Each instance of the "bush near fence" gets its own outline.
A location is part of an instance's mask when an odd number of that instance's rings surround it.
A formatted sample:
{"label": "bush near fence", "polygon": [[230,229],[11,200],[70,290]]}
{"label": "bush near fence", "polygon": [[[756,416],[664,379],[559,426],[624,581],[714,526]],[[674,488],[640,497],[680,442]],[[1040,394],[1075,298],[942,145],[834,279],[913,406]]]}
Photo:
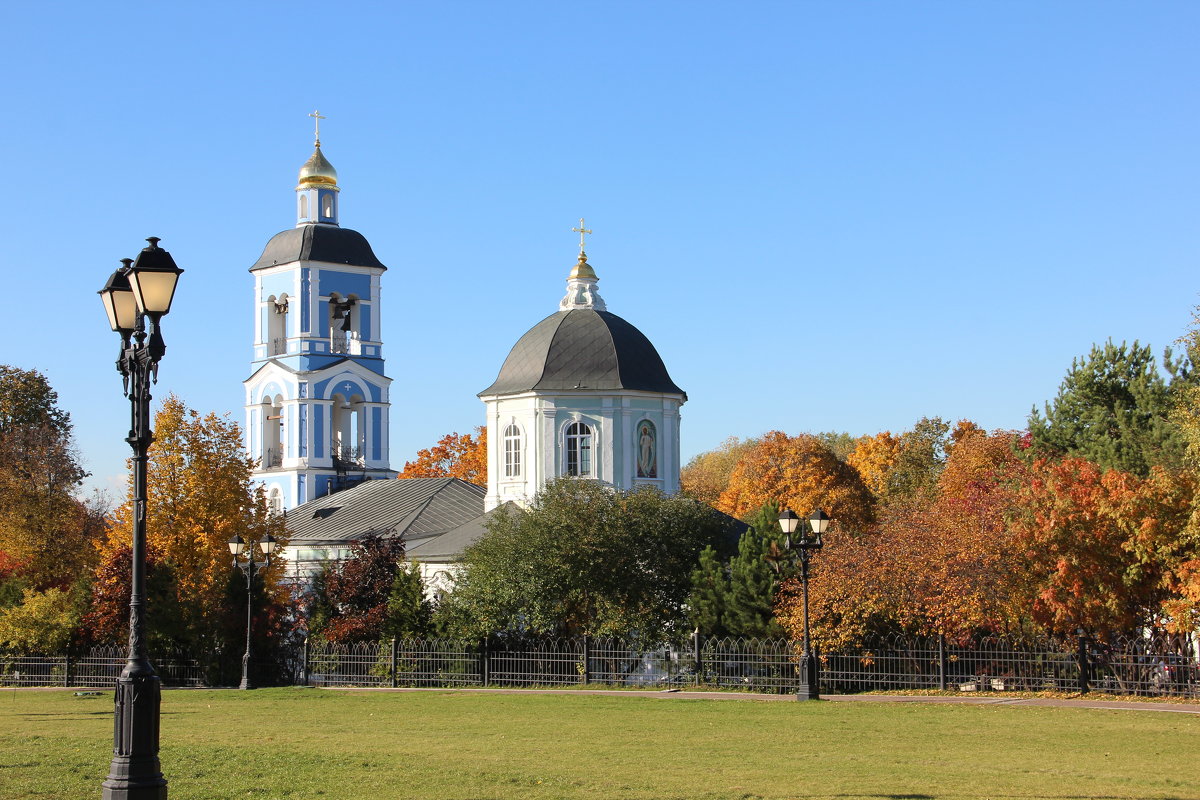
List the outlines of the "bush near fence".
{"label": "bush near fence", "polygon": [[[651,646],[630,640],[577,638],[494,638],[480,642],[445,639],[403,639],[347,645],[313,641],[284,656],[286,664],[255,664],[255,675],[281,675],[277,683],[322,686],[433,687],[490,686],[510,687],[579,686],[646,688],[707,687],[783,694],[797,691],[800,641],[702,637],[697,635],[682,641]],[[954,643],[940,637],[894,636],[872,640],[853,650],[818,653],[824,693],[937,689],[965,691],[1082,691],[1200,699],[1200,672],[1194,640],[1184,637],[1135,638],[1100,644],[1089,639],[1018,641],[995,636]],[[111,687],[126,662],[123,648],[107,647],[69,655],[0,655],[0,685]],[[232,686],[240,676],[240,659],[213,654],[198,659],[172,653],[161,659],[151,655],[165,686]]]}

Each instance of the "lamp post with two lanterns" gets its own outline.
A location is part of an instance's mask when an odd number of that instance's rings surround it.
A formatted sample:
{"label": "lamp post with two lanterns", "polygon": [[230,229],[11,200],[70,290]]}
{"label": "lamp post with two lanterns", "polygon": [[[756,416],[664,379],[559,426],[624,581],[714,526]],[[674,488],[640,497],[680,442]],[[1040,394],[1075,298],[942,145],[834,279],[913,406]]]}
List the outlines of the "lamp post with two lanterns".
{"label": "lamp post with two lanterns", "polygon": [[[811,648],[808,593],[809,565],[812,553],[823,548],[823,536],[830,522],[829,516],[820,510],[813,511],[807,519],[811,531],[802,531],[798,538],[792,538],[799,528],[800,518],[788,508],[779,516],[779,523],[784,536],[784,558],[794,565],[799,560],[803,602],[803,649],[800,668],[800,678],[797,696],[798,700],[820,700],[819,670]],[[778,572],[783,564],[777,559],[772,562]]]}
{"label": "lamp post with two lanterns", "polygon": [[150,414],[150,385],[157,380],[158,365],[167,350],[161,331],[161,318],[169,313],[178,278],[181,272],[168,252],[158,247],[159,238],[150,236],[149,243],[134,260],[122,259],[123,267],[112,274],[100,294],[112,329],[121,337],[121,347],[116,366],[123,378],[124,394],[131,402],[131,423],[126,440],[133,450],[133,498],[129,634],[127,662],[118,680],[114,700],[114,745],[110,773],[102,785],[104,800],[166,800],[168,783],[162,774],[159,759],[160,681],[148,658],[144,627],[147,478],[148,449],[153,441]]}
{"label": "lamp post with two lanterns", "polygon": [[255,573],[271,565],[271,556],[277,542],[270,534],[266,534],[257,544],[264,556],[264,561],[255,561],[255,541],[250,541],[248,545],[239,534],[228,540],[228,546],[233,558],[233,565],[242,570],[246,578],[247,594],[246,648],[242,660],[242,676],[239,689],[246,690],[255,688],[250,676],[252,620],[253,606],[252,597],[252,585]]}

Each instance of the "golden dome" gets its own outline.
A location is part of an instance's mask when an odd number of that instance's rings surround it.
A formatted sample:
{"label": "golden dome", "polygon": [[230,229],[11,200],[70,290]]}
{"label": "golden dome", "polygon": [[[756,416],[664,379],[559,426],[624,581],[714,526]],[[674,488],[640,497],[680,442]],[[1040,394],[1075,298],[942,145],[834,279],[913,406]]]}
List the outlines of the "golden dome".
{"label": "golden dome", "polygon": [[581,251],[577,261],[568,277],[568,280],[575,279],[584,279],[599,280],[593,269],[587,262],[585,253]]}
{"label": "golden dome", "polygon": [[313,154],[299,170],[299,186],[302,187],[314,185],[337,186],[337,174],[335,169],[323,155],[318,143]]}

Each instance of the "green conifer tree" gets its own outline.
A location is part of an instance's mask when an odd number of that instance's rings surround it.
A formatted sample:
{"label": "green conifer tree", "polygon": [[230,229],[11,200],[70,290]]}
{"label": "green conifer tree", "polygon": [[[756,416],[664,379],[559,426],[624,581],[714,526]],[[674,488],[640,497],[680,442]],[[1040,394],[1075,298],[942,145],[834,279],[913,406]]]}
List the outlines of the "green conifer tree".
{"label": "green conifer tree", "polygon": [[430,632],[431,625],[432,607],[426,597],[419,564],[414,562],[398,565],[387,604],[387,614],[383,632],[386,637],[406,638],[424,636]]}
{"label": "green conifer tree", "polygon": [[1088,356],[1074,360],[1054,400],[1046,404],[1044,416],[1035,407],[1030,416],[1030,455],[1055,457],[1070,456],[1083,458],[1107,469],[1115,469],[1145,477],[1152,466],[1181,467],[1186,447],[1185,437],[1170,417],[1181,393],[1194,382],[1187,358],[1173,358],[1170,349],[1165,351],[1161,370],[1149,346],[1108,343],[1093,347]]}
{"label": "green conifer tree", "polygon": [[715,549],[710,545],[701,552],[698,566],[691,574],[692,590],[688,600],[689,619],[700,634],[706,636],[723,636],[728,634],[724,624],[725,610],[729,588],[728,569],[726,564],[718,555]]}
{"label": "green conifer tree", "polygon": [[764,638],[783,636],[783,629],[774,621],[774,599],[782,577],[767,558],[772,542],[777,542],[783,537],[778,525],[779,509],[775,503],[767,503],[750,520],[751,528],[744,533],[739,542],[738,552],[729,562],[729,586],[724,617],[725,628],[733,635]]}

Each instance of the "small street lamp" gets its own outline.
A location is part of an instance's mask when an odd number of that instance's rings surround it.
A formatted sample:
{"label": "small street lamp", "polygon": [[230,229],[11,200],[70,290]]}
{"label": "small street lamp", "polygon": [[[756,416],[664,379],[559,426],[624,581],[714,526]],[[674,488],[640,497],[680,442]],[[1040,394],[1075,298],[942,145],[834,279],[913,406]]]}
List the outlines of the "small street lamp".
{"label": "small street lamp", "polygon": [[[264,561],[255,561],[255,542],[251,541],[248,546],[239,535],[233,536],[227,543],[233,558],[233,565],[242,570],[246,577],[247,596],[246,646],[242,661],[242,676],[239,689],[246,690],[255,688],[250,678],[252,619],[252,583],[256,572],[270,566],[272,553],[276,545],[276,541],[269,533],[257,543],[265,557]],[[241,560],[244,554],[245,560]]]}
{"label": "small street lamp", "polygon": [[116,367],[123,379],[124,394],[131,402],[131,423],[126,440],[133,450],[134,489],[131,554],[130,625],[127,662],[118,680],[114,700],[114,745],[110,773],[102,785],[104,800],[166,800],[168,783],[162,774],[159,759],[160,681],[149,660],[144,636],[147,475],[147,452],[153,440],[150,415],[150,382],[156,382],[159,362],[166,350],[160,327],[161,318],[169,312],[179,275],[184,271],[179,269],[168,252],[158,247],[159,238],[152,236],[135,260],[121,259],[123,267],[112,274],[100,293],[111,327],[122,339]]}
{"label": "small street lamp", "polygon": [[[807,520],[811,531],[802,531],[797,539],[792,538],[799,528],[800,518],[789,509],[780,514],[779,523],[785,537],[783,550],[794,565],[797,555],[801,568],[801,576],[803,603],[803,650],[800,668],[800,682],[797,693],[797,700],[820,700],[819,669],[811,648],[808,593],[809,565],[812,552],[820,550],[823,546],[822,538],[830,521],[829,516],[820,510],[813,511]],[[781,568],[776,560],[776,569]]]}

